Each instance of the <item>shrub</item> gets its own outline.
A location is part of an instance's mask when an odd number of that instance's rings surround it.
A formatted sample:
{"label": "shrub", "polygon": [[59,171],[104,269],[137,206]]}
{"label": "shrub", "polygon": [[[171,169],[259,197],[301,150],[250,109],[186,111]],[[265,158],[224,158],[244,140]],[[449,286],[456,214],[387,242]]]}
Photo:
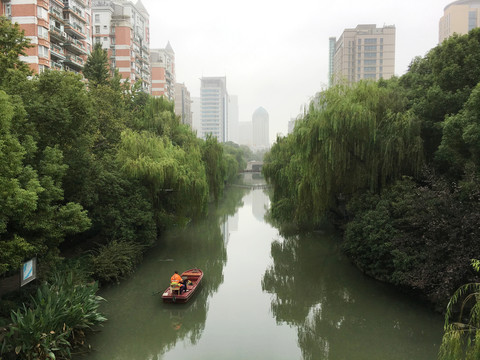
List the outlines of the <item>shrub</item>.
{"label": "shrub", "polygon": [[99,249],[93,251],[92,262],[93,276],[103,282],[119,281],[119,279],[129,275],[134,271],[135,267],[141,260],[144,247],[141,245],[127,241],[118,241],[114,240],[108,244],[100,247]]}
{"label": "shrub", "polygon": [[84,331],[106,320],[104,316],[98,311],[99,304],[103,299],[95,294],[99,286],[95,283],[79,285],[74,282],[74,278],[71,272],[56,274],[52,283],[45,283],[38,288],[36,295],[32,296],[30,305],[23,304],[22,308],[11,312],[12,324],[9,328],[3,340],[0,354],[10,354],[15,353],[17,359],[54,359],[59,356],[70,358],[71,350],[74,345],[73,340],[80,341],[84,339]]}

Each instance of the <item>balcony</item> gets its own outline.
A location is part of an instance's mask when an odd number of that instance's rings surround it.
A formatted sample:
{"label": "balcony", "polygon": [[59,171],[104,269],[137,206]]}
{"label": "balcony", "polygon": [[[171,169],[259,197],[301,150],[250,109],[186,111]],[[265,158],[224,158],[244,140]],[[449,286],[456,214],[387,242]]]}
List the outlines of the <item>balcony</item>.
{"label": "balcony", "polygon": [[74,69],[79,69],[81,70],[83,68],[85,61],[80,57],[73,54],[67,54],[65,61],[64,59],[64,64]]}
{"label": "balcony", "polygon": [[56,40],[60,42],[64,40],[65,40],[66,36],[67,36],[65,32],[60,28],[53,26],[55,25],[50,25],[50,37],[51,41],[54,40],[52,41]]}
{"label": "balcony", "polygon": [[86,55],[87,51],[83,42],[70,36],[67,36],[64,46],[71,52],[77,55]]}
{"label": "balcony", "polygon": [[61,63],[52,61],[51,64],[51,69],[54,70],[63,70],[63,65]]}
{"label": "balcony", "polygon": [[65,23],[65,32],[70,35],[82,38],[82,39],[86,39],[86,35],[85,35],[83,27],[78,24],[72,22],[67,20]]}
{"label": "balcony", "polygon": [[51,53],[52,63],[54,58],[62,60],[65,60],[65,53],[64,49],[59,46],[52,43],[50,47],[50,55]]}
{"label": "balcony", "polygon": [[51,6],[49,12],[50,16],[63,23],[63,19],[64,20],[62,11],[58,8],[53,6]]}
{"label": "balcony", "polygon": [[75,6],[66,5],[64,8],[64,11],[69,13],[73,15],[77,18],[83,22],[86,22],[86,18],[84,12],[83,12],[78,8]]}

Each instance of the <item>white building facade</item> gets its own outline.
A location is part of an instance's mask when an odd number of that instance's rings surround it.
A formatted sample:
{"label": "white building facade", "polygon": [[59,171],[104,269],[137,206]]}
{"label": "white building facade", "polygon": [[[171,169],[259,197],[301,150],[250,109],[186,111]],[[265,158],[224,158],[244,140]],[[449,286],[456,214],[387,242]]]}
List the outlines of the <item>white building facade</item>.
{"label": "white building facade", "polygon": [[228,105],[229,99],[226,84],[226,77],[201,77],[200,102],[200,112],[201,132],[200,137],[205,139],[209,135],[216,137],[219,142],[224,142],[228,141]]}

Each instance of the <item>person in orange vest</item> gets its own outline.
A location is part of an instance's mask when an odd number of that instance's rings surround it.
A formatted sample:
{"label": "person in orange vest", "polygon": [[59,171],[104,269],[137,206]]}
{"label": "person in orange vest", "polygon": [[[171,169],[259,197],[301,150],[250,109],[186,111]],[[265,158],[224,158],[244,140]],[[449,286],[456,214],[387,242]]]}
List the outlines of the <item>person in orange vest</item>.
{"label": "person in orange vest", "polygon": [[177,283],[181,284],[180,290],[180,294],[182,294],[182,290],[186,292],[187,290],[186,282],[184,282],[182,278],[178,273],[178,271],[175,271],[171,278],[171,283]]}

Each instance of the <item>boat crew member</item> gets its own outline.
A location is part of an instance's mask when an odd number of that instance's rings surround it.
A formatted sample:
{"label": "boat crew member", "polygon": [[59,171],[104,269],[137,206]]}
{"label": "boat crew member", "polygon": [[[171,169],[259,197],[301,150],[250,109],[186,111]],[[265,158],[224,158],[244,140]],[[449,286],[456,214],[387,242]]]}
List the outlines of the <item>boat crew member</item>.
{"label": "boat crew member", "polygon": [[180,290],[180,294],[182,294],[182,290],[185,291],[187,290],[186,282],[184,282],[182,278],[178,273],[178,271],[175,271],[173,276],[171,278],[171,283],[177,283],[181,284]]}

